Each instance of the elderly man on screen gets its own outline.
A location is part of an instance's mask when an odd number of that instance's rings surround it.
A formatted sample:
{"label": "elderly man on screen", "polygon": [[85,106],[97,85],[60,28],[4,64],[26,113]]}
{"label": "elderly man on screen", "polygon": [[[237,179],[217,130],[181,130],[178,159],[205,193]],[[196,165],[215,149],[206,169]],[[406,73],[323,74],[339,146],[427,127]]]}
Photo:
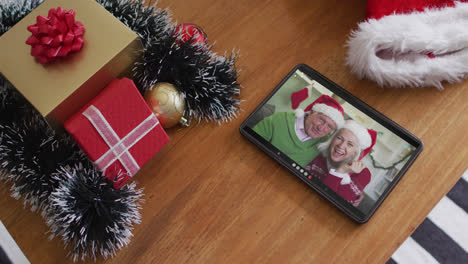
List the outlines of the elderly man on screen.
{"label": "elderly man on screen", "polygon": [[[344,111],[340,104],[334,99],[326,95],[322,95],[303,110],[298,109],[294,112],[279,112],[265,118],[253,127],[254,131],[293,160],[300,166],[304,167],[319,154],[316,145],[321,142],[327,139],[329,134],[342,126],[344,122]],[[307,98],[307,94],[311,94],[307,87],[302,90],[291,94],[292,109],[296,109],[303,100]]]}

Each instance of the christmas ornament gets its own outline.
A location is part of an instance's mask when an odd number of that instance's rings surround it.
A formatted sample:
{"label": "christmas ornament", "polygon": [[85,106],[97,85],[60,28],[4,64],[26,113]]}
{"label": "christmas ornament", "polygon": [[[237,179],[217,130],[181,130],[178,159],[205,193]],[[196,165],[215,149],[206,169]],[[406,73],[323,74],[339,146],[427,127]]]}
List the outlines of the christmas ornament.
{"label": "christmas ornament", "polygon": [[196,118],[200,121],[204,119],[220,122],[227,122],[237,115],[239,108],[240,101],[238,98],[240,91],[240,85],[237,81],[237,71],[235,67],[235,62],[237,59],[237,54],[233,53],[227,57],[218,56],[210,52],[211,46],[205,49],[201,49],[187,42],[176,44],[176,36],[171,35],[166,38],[152,42],[151,45],[146,46],[142,62],[137,62],[134,70],[136,85],[144,92],[148,90],[154,85],[159,82],[167,82],[172,84],[179,88],[190,108],[188,116]]}
{"label": "christmas ornament", "polygon": [[176,42],[181,43],[189,41],[192,45],[198,45],[204,47],[207,43],[207,38],[205,32],[198,26],[194,24],[188,23],[183,23],[185,24],[178,25],[175,30],[175,35],[176,33],[177,38]]}
{"label": "christmas ornament", "polygon": [[48,18],[41,15],[37,16],[37,23],[29,26],[26,29],[33,34],[26,40],[26,44],[31,45],[31,55],[35,57],[41,64],[44,64],[52,61],[59,57],[63,57],[67,56],[69,52],[76,52],[81,49],[84,41],[82,37],[85,31],[83,24],[79,21],[75,21],[75,11],[72,9],[67,11],[61,7],[49,9]]}
{"label": "christmas ornament", "polygon": [[114,256],[116,251],[127,245],[130,241],[132,226],[139,223],[141,218],[139,211],[142,194],[142,189],[136,189],[136,183],[128,184],[119,189],[113,189],[113,182],[109,182],[89,163],[87,164],[78,164],[72,167],[64,167],[54,174],[55,180],[60,183],[50,196],[50,208],[46,213],[47,223],[50,227],[51,237],[59,236],[68,245],[72,246],[72,256],[74,261],[80,258],[83,260],[89,256],[95,259],[98,253],[105,257]]}
{"label": "christmas ornament", "polygon": [[375,81],[382,86],[386,85],[395,87],[414,86],[419,87],[432,86],[443,89],[442,82],[446,81],[452,83],[460,81],[468,76],[468,36],[465,31],[468,26],[468,1],[436,0],[415,0],[401,1],[379,0],[368,0],[367,5],[367,20],[359,24],[357,30],[351,32],[348,44],[347,64],[351,67],[351,71],[361,78],[368,78]]}
{"label": "christmas ornament", "polygon": [[133,73],[134,80],[143,94],[158,82],[169,82],[178,87],[186,100],[186,104],[190,109],[186,108],[189,124],[192,119],[215,121],[219,123],[229,121],[236,116],[239,110],[240,99],[236,98],[240,95],[240,85],[237,81],[238,73],[235,64],[239,55],[234,51],[229,55],[219,56],[211,51],[212,46],[207,45],[202,49],[197,45],[192,45],[186,42],[181,43],[176,41],[177,37],[174,25],[170,23],[171,19],[167,10],[157,9],[154,5],[149,7],[143,5],[144,1],[136,1],[126,0],[122,1],[112,0],[96,0],[105,8],[140,36],[144,45],[144,60],[140,63],[136,63]]}
{"label": "christmas ornament", "polygon": [[185,102],[182,96],[179,92],[175,86],[169,83],[162,82],[155,85],[151,89],[146,92],[144,97],[147,103],[161,123],[164,128],[169,128],[174,126],[181,122],[184,112],[185,106]]}

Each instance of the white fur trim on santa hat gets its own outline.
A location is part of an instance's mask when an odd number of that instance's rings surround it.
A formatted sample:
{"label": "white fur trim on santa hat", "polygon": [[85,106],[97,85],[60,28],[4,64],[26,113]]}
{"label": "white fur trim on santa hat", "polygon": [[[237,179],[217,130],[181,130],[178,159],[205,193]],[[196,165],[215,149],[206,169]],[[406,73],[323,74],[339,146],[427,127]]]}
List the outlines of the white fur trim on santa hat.
{"label": "white fur trim on santa hat", "polygon": [[298,108],[298,109],[295,110],[295,114],[296,118],[300,118],[304,117],[305,113],[303,109]]}
{"label": "white fur trim on santa hat", "polygon": [[321,113],[327,116],[335,122],[337,128],[341,128],[342,127],[344,123],[344,119],[343,115],[340,111],[333,107],[329,106],[325,104],[316,104],[312,106],[312,111]]}
{"label": "white fur trim on santa hat", "polygon": [[345,129],[349,130],[356,136],[359,141],[360,147],[360,149],[366,149],[371,146],[372,142],[371,136],[366,128],[355,121],[353,120],[346,120],[343,129]]}
{"label": "white fur trim on santa hat", "polygon": [[[409,14],[394,14],[383,17],[379,20],[373,19],[360,23],[358,30],[352,32],[348,43],[349,49],[346,63],[351,66],[351,70],[361,78],[365,77],[374,80],[381,86],[386,85],[398,87],[407,86],[434,86],[442,89],[441,81],[447,81],[451,83],[460,81],[468,76],[468,3],[455,2],[455,7],[447,7],[440,9],[430,9],[423,12],[416,12]],[[384,59],[376,54],[386,51],[406,56],[410,53],[414,54],[413,58],[403,60],[395,59]],[[424,54],[430,52],[436,58],[430,58]]]}

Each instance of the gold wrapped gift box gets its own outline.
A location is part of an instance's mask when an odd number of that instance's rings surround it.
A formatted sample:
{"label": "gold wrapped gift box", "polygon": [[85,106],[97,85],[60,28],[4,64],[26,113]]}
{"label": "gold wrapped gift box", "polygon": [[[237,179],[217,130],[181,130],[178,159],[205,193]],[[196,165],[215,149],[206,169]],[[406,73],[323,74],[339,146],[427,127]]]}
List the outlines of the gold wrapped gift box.
{"label": "gold wrapped gift box", "polygon": [[[93,0],[47,0],[0,37],[0,72],[49,122],[54,127],[59,127],[68,118],[98,94],[112,79],[128,75],[134,63],[141,55],[142,45],[138,36],[110,13]],[[24,43],[31,34],[27,29],[28,25],[35,24],[37,15],[47,16],[49,9],[60,7],[68,10],[73,8],[76,12],[75,20],[83,23],[85,27],[84,42],[83,48],[79,52],[71,53],[68,57],[43,65],[38,62],[31,54],[31,46]]]}

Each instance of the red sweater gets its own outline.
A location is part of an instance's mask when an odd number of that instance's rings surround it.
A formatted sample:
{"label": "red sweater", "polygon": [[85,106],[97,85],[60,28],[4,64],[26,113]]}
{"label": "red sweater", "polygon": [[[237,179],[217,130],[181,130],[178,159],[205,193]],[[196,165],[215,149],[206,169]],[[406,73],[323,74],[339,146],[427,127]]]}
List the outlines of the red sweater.
{"label": "red sweater", "polygon": [[355,201],[362,192],[366,185],[370,182],[371,174],[368,168],[363,169],[360,173],[356,174],[350,174],[351,183],[343,185],[341,185],[342,178],[336,176],[329,173],[329,169],[327,165],[327,160],[322,155],[318,155],[313,161],[308,164],[305,168],[312,176],[319,179],[331,189],[343,198],[349,202]]}

